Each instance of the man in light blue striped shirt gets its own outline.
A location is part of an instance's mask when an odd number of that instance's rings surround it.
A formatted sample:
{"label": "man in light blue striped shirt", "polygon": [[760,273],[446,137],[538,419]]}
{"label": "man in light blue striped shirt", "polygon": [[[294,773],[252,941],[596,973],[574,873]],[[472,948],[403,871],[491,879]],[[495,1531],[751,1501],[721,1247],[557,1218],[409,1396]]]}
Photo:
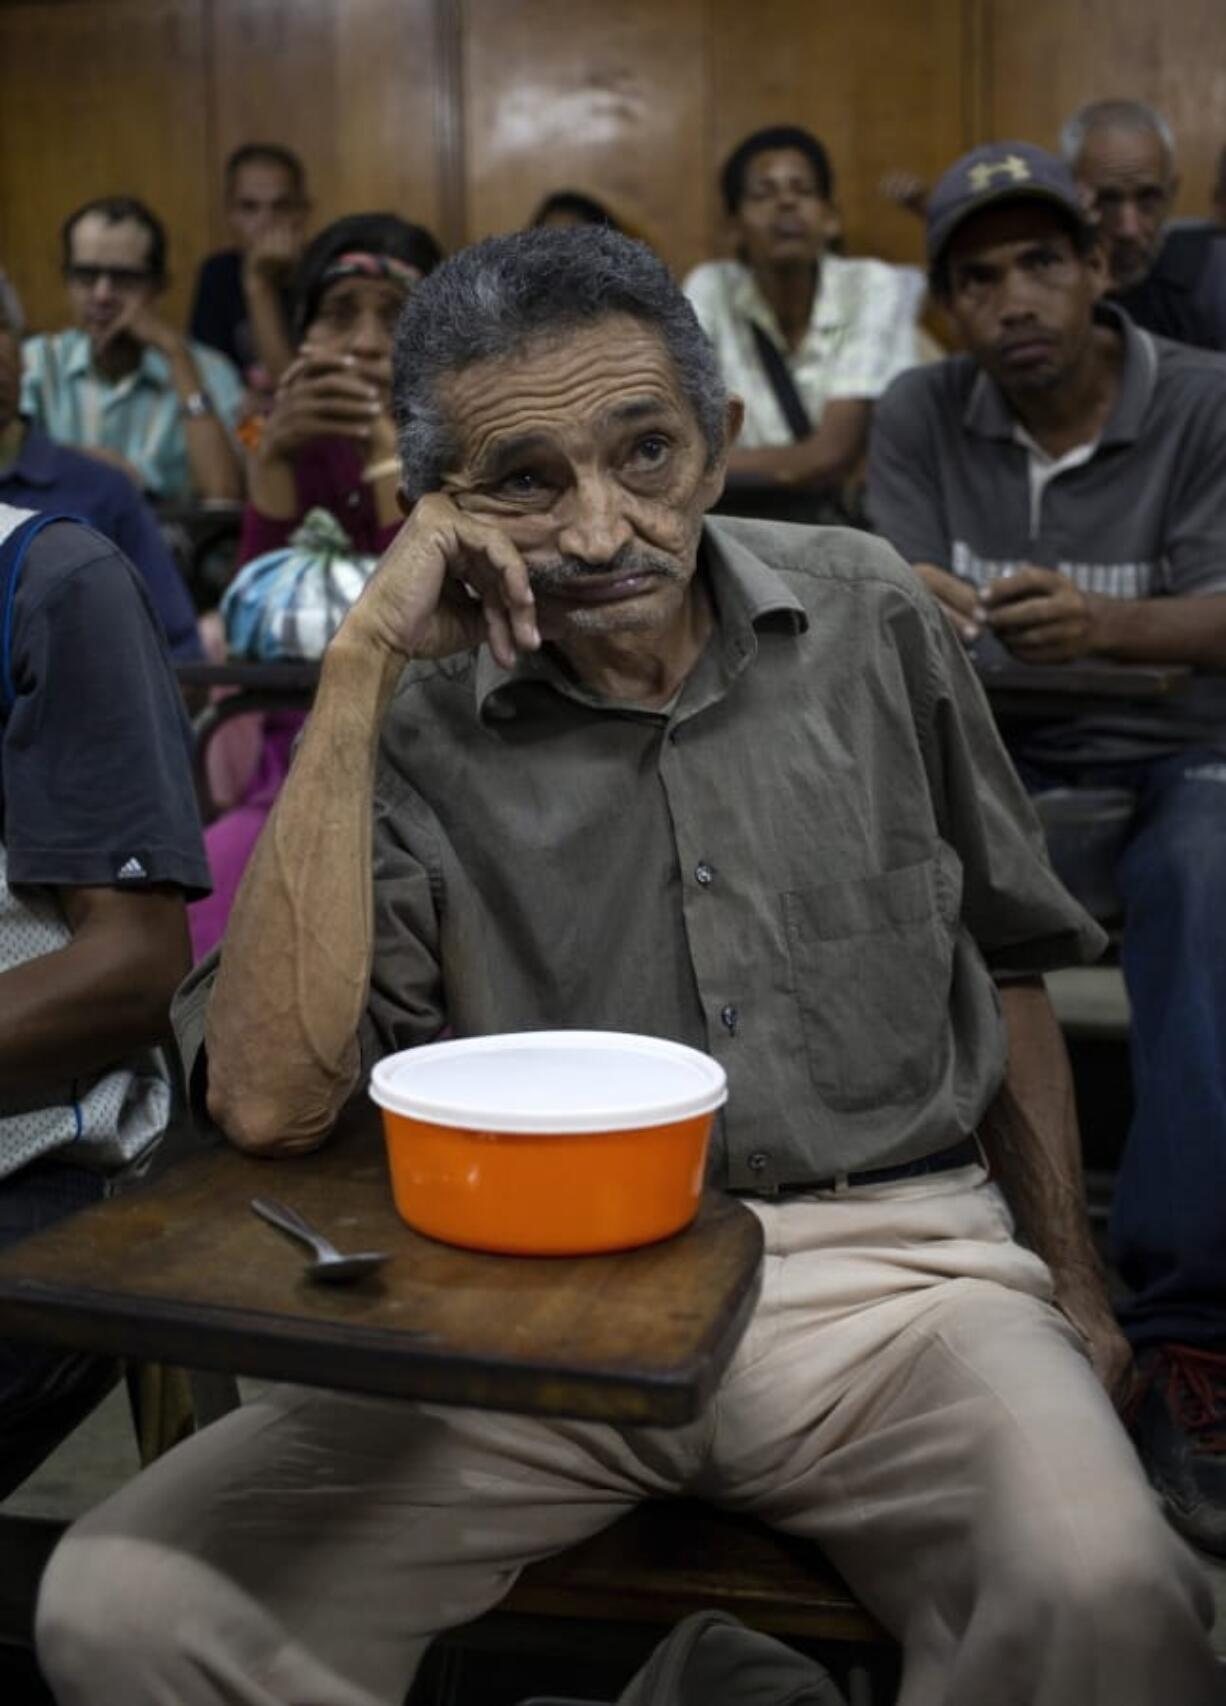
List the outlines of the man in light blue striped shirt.
{"label": "man in light blue striped shirt", "polygon": [[133,198],[118,197],[92,202],[71,215],[63,227],[64,272],[77,326],[59,333],[32,337],[25,342],[21,412],[54,438],[122,468],[150,496],[161,499],[240,498],[243,467],[231,433],[242,399],[242,381],[227,358],[184,337],[158,315],[153,304],[166,285],[166,236],[157,216]]}

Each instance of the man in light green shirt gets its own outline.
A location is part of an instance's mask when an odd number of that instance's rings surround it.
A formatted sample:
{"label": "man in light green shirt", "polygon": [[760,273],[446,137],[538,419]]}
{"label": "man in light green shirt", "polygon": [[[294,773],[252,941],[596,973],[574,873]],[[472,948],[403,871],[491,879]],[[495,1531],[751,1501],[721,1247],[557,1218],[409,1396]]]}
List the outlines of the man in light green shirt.
{"label": "man in light green shirt", "polygon": [[159,317],[154,305],[166,282],[166,236],[158,218],[134,198],[116,197],[88,204],[69,217],[63,228],[64,273],[77,327],[27,339],[23,352],[22,413],[59,442],[72,445],[122,469],[151,497],[163,499],[238,499],[242,494],[242,464],[231,434],[242,399],[242,381],[227,358],[185,338]]}

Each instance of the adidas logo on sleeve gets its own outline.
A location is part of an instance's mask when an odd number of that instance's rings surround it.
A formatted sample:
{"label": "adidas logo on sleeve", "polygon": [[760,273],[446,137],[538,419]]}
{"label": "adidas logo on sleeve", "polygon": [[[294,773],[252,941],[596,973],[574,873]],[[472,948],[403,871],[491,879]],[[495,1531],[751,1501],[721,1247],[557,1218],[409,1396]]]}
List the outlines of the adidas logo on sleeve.
{"label": "adidas logo on sleeve", "polygon": [[147,879],[147,871],[141,862],[135,857],[131,857],[120,867],[116,875],[116,881],[127,881]]}

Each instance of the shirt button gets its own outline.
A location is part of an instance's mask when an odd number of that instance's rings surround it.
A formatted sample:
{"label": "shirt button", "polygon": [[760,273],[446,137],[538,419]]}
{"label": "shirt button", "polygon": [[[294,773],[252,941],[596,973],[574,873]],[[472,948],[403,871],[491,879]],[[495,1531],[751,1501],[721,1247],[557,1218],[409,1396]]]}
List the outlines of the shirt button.
{"label": "shirt button", "polygon": [[713,868],[704,861],[700,861],[697,865],[694,872],[695,879],[701,886],[708,886],[713,881],[714,873]]}
{"label": "shirt button", "polygon": [[769,1163],[769,1155],[765,1152],[757,1151],[751,1153],[747,1158],[747,1164],[750,1170],[756,1173],[760,1173],[766,1169]]}
{"label": "shirt button", "polygon": [[728,1005],[722,1009],[720,1016],[722,1022],[731,1035],[736,1035],[739,1018],[739,1014],[736,1006]]}
{"label": "shirt button", "polygon": [[674,725],[669,731],[669,739],[672,744],[678,744],[680,737],[680,728]]}

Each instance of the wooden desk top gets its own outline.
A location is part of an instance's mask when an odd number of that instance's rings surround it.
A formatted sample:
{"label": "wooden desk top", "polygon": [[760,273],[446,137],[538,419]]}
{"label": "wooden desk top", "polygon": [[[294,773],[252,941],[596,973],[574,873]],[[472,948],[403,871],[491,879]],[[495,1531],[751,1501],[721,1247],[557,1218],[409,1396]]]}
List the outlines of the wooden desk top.
{"label": "wooden desk top", "polygon": [[[255,1160],[221,1146],[170,1167],[158,1180],[82,1212],[0,1254],[0,1330],[117,1355],[413,1399],[632,1424],[681,1425],[702,1411],[741,1335],[755,1302],[762,1244],[760,1223],[742,1203],[708,1192],[693,1226],[673,1239],[629,1253],[576,1259],[503,1257],[456,1250],[413,1233],[395,1214],[380,1140],[364,1117],[358,1128],[316,1155],[281,1161]],[[248,1200],[258,1194],[281,1197],[347,1249],[391,1249],[395,1257],[375,1276],[351,1287],[321,1288],[302,1279],[304,1252],[252,1214]]]}
{"label": "wooden desk top", "polygon": [[1192,678],[1192,669],[1179,665],[1123,664],[1100,659],[1084,659],[1053,665],[1026,664],[1013,660],[980,666],[980,677],[990,698],[1006,694],[1039,700],[1046,696],[1070,696],[1079,699],[1151,702],[1174,694]]}
{"label": "wooden desk top", "polygon": [[194,689],[231,688],[246,692],[300,694],[307,700],[317,687],[321,665],[317,660],[293,660],[270,662],[237,659],[220,663],[179,663],[174,670],[180,686]]}

